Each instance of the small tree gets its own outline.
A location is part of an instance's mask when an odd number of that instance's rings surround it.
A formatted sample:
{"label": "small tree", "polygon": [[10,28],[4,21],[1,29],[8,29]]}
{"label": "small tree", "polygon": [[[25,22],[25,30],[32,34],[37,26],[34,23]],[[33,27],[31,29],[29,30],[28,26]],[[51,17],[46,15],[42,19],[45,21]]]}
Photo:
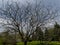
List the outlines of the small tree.
{"label": "small tree", "polygon": [[59,41],[60,33],[60,25],[56,22],[54,26],[54,41]]}
{"label": "small tree", "polygon": [[44,35],[46,36],[44,37],[45,41],[49,41],[49,32],[47,28],[46,29]]}
{"label": "small tree", "polygon": [[33,35],[32,36],[34,40],[42,41],[43,39],[43,32],[40,27],[36,27],[36,29]]}
{"label": "small tree", "polygon": [[14,40],[13,35],[10,34],[8,30],[6,31],[5,31],[1,33],[2,37],[2,44],[5,45],[9,45],[9,44],[13,45],[17,44],[15,42],[15,38]]}

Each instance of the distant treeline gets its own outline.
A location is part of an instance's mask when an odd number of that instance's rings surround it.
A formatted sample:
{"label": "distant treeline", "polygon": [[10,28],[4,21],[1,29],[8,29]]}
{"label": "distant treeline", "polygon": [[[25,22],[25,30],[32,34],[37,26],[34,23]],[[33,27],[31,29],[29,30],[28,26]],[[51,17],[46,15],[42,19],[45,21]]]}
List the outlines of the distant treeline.
{"label": "distant treeline", "polygon": [[[53,28],[46,28],[45,31],[41,31],[43,30],[39,27],[37,27],[35,31],[31,37],[30,37],[29,41],[60,41],[60,25],[57,23],[55,23]],[[5,32],[0,33],[0,38],[1,40],[6,42],[5,40],[7,40],[7,42],[10,41],[12,40],[14,43],[15,40],[20,41],[21,41],[20,37],[18,33],[17,32],[15,36],[15,34],[10,34],[9,31],[5,31]]]}
{"label": "distant treeline", "polygon": [[47,41],[60,41],[60,26],[57,22],[55,23],[53,28],[46,28],[44,32],[38,27],[36,30],[35,36],[33,33],[33,38],[32,36],[33,40],[34,40]]}

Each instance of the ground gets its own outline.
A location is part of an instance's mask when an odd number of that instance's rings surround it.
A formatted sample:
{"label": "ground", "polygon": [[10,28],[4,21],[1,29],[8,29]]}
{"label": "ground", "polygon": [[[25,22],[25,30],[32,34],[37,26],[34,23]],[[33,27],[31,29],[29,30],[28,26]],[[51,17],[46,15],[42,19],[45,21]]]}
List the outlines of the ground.
{"label": "ground", "polygon": [[[28,42],[28,44],[26,45],[60,45],[60,42],[54,41],[49,42],[47,41],[40,41],[42,42],[38,41],[31,41],[33,42]],[[19,42],[19,43],[16,44],[18,45],[23,45],[24,43],[23,42]]]}

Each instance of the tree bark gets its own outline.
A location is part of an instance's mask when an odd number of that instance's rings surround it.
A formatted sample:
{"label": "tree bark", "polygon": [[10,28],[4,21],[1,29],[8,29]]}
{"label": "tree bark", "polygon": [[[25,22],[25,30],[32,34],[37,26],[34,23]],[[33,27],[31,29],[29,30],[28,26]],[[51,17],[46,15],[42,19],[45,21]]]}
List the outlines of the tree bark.
{"label": "tree bark", "polygon": [[6,45],[6,42],[3,42],[3,45]]}
{"label": "tree bark", "polygon": [[27,45],[27,40],[24,40],[24,45]]}

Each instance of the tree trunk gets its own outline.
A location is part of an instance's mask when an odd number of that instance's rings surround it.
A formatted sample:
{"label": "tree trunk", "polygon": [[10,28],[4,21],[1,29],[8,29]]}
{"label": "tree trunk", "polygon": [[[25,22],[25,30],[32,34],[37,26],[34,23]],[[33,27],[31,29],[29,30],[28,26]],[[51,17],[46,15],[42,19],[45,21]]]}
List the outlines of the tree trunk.
{"label": "tree trunk", "polygon": [[6,45],[6,42],[3,42],[3,45]]}
{"label": "tree trunk", "polygon": [[17,45],[15,42],[13,45]]}
{"label": "tree trunk", "polygon": [[27,40],[25,40],[24,43],[24,45],[27,45]]}

